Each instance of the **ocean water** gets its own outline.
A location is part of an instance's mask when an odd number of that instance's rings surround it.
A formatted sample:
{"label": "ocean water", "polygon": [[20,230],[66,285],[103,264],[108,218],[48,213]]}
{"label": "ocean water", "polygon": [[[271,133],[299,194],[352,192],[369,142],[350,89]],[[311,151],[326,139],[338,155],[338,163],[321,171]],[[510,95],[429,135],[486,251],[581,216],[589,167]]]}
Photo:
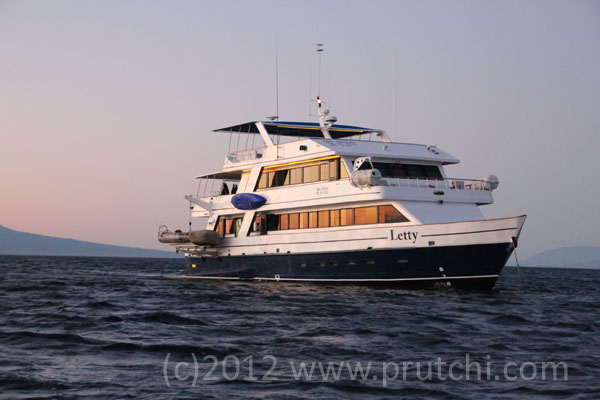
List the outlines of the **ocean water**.
{"label": "ocean water", "polygon": [[200,282],[180,279],[184,260],[56,257],[1,256],[0,261],[0,399],[39,398],[195,398],[473,398],[600,399],[600,270],[522,268],[522,289],[515,268],[506,268],[492,292],[418,291],[282,283]]}

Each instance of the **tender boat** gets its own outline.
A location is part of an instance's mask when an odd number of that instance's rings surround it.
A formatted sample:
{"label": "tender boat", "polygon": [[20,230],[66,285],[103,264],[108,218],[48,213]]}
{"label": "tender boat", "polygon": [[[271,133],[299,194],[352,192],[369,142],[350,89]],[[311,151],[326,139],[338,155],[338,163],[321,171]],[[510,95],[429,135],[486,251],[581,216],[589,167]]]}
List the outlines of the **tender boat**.
{"label": "tender boat", "polygon": [[185,277],[197,279],[247,280],[284,282],[288,281],[391,285],[411,288],[429,286],[491,289],[517,244],[526,216],[490,219],[484,217],[479,207],[493,203],[492,191],[498,187],[499,181],[494,175],[476,179],[451,178],[445,170],[460,161],[436,146],[410,143],[393,143],[384,130],[336,124],[318,97],[319,122],[254,121],[218,129],[214,132],[230,134],[230,143],[254,143],[257,137],[264,143],[226,154],[222,171],[199,176],[199,193],[185,197],[191,204],[191,217],[206,220],[205,230],[162,234],[162,240],[186,256]]}

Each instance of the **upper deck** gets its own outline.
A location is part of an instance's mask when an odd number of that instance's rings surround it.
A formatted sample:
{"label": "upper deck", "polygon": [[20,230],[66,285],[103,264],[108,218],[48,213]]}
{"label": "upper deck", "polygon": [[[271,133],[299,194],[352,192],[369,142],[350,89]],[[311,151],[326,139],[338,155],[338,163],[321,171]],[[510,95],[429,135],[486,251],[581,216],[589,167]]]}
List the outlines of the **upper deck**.
{"label": "upper deck", "polygon": [[[453,178],[446,176],[443,166],[460,163],[457,158],[433,145],[409,143],[395,143],[381,130],[343,125],[258,121],[215,130],[230,133],[230,148],[221,171],[199,176],[200,180],[196,196],[185,196],[194,205],[192,216],[209,216],[213,213],[240,213],[230,202],[234,194],[256,192],[268,200],[261,210],[274,211],[291,207],[317,207],[337,203],[356,203],[384,201],[401,201],[404,211],[411,215],[414,221],[446,221],[470,215],[474,220],[482,216],[475,206],[493,203],[492,193],[498,182],[489,182],[484,178],[475,179]],[[378,171],[383,179],[366,187],[353,182],[353,172],[366,158],[371,159],[371,167]],[[263,140],[260,146],[253,146],[258,135]],[[240,143],[252,143],[248,148],[239,149]],[[242,141],[234,135],[247,135]]]}
{"label": "upper deck", "polygon": [[[287,161],[291,162],[318,157],[335,155],[353,157],[369,156],[388,159],[418,161],[443,165],[460,163],[458,159],[433,145],[428,145],[409,143],[392,143],[383,130],[343,125],[332,125],[328,128],[321,127],[317,124],[310,123],[260,121],[236,125],[214,131],[240,135],[260,135],[264,145],[235,151],[229,151],[225,157],[223,170],[228,171],[251,168],[258,165],[267,165],[273,162]],[[286,143],[280,143],[280,137],[285,137]],[[277,138],[275,143],[272,138],[272,134]]]}

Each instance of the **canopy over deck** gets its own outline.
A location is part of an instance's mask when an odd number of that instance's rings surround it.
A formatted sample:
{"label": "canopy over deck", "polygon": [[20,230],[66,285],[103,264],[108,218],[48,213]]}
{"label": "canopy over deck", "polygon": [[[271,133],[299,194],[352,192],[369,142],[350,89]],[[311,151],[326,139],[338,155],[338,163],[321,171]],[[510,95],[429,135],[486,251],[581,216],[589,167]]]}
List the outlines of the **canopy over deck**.
{"label": "canopy over deck", "polygon": [[195,179],[216,179],[232,181],[237,181],[241,180],[242,170],[236,171],[222,171],[196,176]]}
{"label": "canopy over deck", "polygon": [[[317,138],[323,138],[323,132],[319,123],[308,122],[254,121],[214,130],[214,132],[252,133],[260,134],[257,126],[257,122],[261,122],[269,134],[287,136]],[[337,125],[335,124],[328,128],[329,133],[333,139],[340,139],[360,134],[377,133],[382,131],[375,129],[345,125]]]}

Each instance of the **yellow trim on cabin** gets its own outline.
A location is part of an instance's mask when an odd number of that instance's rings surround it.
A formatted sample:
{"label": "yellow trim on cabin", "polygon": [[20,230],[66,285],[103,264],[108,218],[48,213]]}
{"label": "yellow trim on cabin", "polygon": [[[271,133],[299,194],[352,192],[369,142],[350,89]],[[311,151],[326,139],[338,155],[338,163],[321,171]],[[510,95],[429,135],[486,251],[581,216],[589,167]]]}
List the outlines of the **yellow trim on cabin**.
{"label": "yellow trim on cabin", "polygon": [[264,167],[264,171],[268,170],[281,167],[293,165],[304,164],[321,161],[333,159],[340,158],[340,155],[335,155],[331,156],[327,156],[315,159],[298,161],[281,164],[273,165]]}

